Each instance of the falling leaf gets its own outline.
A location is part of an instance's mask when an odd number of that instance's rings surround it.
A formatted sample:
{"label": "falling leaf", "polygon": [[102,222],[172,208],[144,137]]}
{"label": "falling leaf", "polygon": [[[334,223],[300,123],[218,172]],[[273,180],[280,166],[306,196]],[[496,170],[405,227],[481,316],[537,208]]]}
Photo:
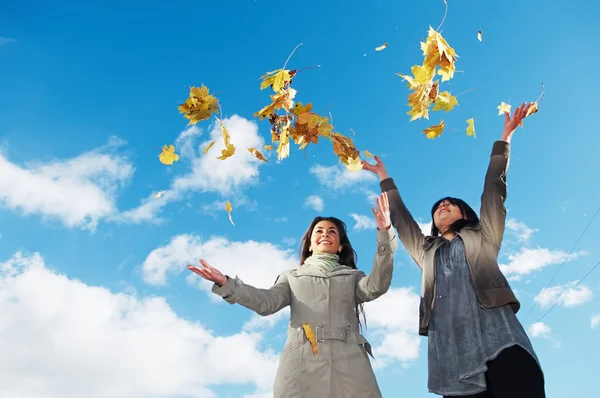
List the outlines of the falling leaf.
{"label": "falling leaf", "polygon": [[164,191],[160,191],[154,194],[153,197],[158,199],[159,198],[167,191],[162,190]]}
{"label": "falling leaf", "polygon": [[164,164],[167,165],[172,165],[174,161],[178,161],[179,157],[178,154],[175,153],[175,149],[174,145],[165,145],[162,147],[162,151],[160,155],[159,153],[159,161]]}
{"label": "falling leaf", "polygon": [[468,136],[472,136],[476,139],[476,135],[474,125],[474,120],[475,119],[471,118],[466,121],[468,124],[466,131],[466,133]]}
{"label": "falling leaf", "polygon": [[448,112],[458,105],[457,97],[451,95],[449,92],[445,91],[438,94],[434,107],[432,109],[433,111],[444,110]]}
{"label": "falling leaf", "polygon": [[361,159],[357,156],[356,158],[350,158],[347,160],[346,167],[350,172],[356,172],[362,169],[363,168]]}
{"label": "falling leaf", "polygon": [[423,51],[424,59],[423,66],[434,70],[438,67],[441,69],[437,72],[443,77],[442,82],[452,79],[455,69],[455,61],[457,57],[454,49],[448,45],[448,44],[441,34],[430,27],[426,41],[421,43],[421,47]]}
{"label": "falling leaf", "polygon": [[528,110],[525,116],[526,117],[527,117],[533,114],[538,112],[538,103],[534,101]]}
{"label": "falling leaf", "polygon": [[511,105],[502,102],[497,108],[499,111],[498,115],[502,115],[508,113],[510,116],[511,109]]}
{"label": "falling leaf", "polygon": [[302,325],[307,339],[310,343],[312,348],[312,352],[315,356],[318,352],[318,348],[315,334],[309,324],[310,323],[306,323]]}
{"label": "falling leaf", "polygon": [[387,42],[383,44],[382,45],[375,48],[376,51],[381,51],[387,48],[388,47],[388,43]]}
{"label": "falling leaf", "polygon": [[279,69],[274,71],[268,72],[260,78],[263,80],[260,87],[261,90],[270,86],[275,92],[279,92],[287,83],[289,83],[296,72],[295,70],[290,71],[290,70]]}
{"label": "falling leaf", "polygon": [[288,131],[288,127],[285,127],[282,131],[279,140],[279,144],[277,150],[278,156],[278,160],[284,159],[288,157],[289,156],[290,148],[289,138]]}
{"label": "falling leaf", "polygon": [[444,121],[442,120],[440,124],[424,129],[423,131],[426,135],[426,138],[431,139],[438,137],[442,134],[444,127]]}
{"label": "falling leaf", "polygon": [[224,160],[232,156],[235,152],[235,147],[230,141],[230,136],[229,132],[220,119],[217,118],[217,119],[219,123],[222,134],[223,139],[225,144],[225,148],[221,151],[221,156],[217,157],[217,159],[222,160]]}
{"label": "falling leaf", "polygon": [[482,31],[478,31],[477,37],[480,42],[482,41]]}
{"label": "falling leaf", "polygon": [[363,151],[366,158],[371,158],[374,156],[367,150],[365,150]]}
{"label": "falling leaf", "polygon": [[213,113],[218,113],[218,101],[216,97],[209,94],[209,89],[203,85],[200,88],[191,86],[189,98],[185,102],[178,107],[180,113],[183,113],[185,118],[189,120],[189,125],[195,124],[203,120],[209,119]]}
{"label": "falling leaf", "polygon": [[235,226],[235,225],[232,219],[231,213],[232,209],[232,205],[230,201],[227,201],[225,205],[225,210],[227,211],[229,219],[232,225]]}
{"label": "falling leaf", "polygon": [[246,149],[251,153],[257,158],[262,161],[267,162],[268,162],[261,152],[254,148],[251,147]]}
{"label": "falling leaf", "polygon": [[273,145],[263,145],[263,148],[268,151],[274,150],[273,149]]}
{"label": "falling leaf", "polygon": [[276,113],[274,112],[279,109],[284,109],[289,113],[294,106],[294,102],[293,100],[296,94],[296,90],[290,87],[289,88],[280,90],[280,92],[276,94],[271,96],[272,103],[264,107],[259,111],[254,114],[254,116],[259,116],[261,121],[262,119],[267,118]]}
{"label": "falling leaf", "polygon": [[[525,118],[539,111],[539,101],[544,99],[545,91],[545,87],[543,83],[542,84],[542,92],[538,98],[532,103],[527,112],[524,118]],[[520,126],[523,127],[523,122],[521,119]]]}
{"label": "falling leaf", "polygon": [[204,149],[202,153],[205,154],[209,151],[214,144],[215,144],[216,140],[214,140],[208,144]]}

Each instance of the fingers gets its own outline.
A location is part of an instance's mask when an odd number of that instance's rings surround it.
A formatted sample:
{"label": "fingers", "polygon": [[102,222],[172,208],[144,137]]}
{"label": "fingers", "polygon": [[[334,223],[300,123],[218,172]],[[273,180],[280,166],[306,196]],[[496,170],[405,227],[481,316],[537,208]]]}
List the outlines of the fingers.
{"label": "fingers", "polygon": [[379,217],[377,212],[375,208],[375,207],[372,206],[371,208],[374,216],[377,221]]}

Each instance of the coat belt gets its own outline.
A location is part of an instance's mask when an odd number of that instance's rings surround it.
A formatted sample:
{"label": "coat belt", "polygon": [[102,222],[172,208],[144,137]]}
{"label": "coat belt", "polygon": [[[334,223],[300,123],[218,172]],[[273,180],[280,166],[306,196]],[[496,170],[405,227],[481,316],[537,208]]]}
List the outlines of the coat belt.
{"label": "coat belt", "polygon": [[[371,346],[366,339],[366,338],[359,333],[351,330],[349,326],[343,327],[334,327],[323,325],[318,325],[313,328],[314,330],[316,341],[319,342],[334,340],[342,341],[346,343],[362,345],[370,356],[373,357]],[[308,341],[302,327],[288,329],[289,337],[295,338],[298,343],[302,343]]]}

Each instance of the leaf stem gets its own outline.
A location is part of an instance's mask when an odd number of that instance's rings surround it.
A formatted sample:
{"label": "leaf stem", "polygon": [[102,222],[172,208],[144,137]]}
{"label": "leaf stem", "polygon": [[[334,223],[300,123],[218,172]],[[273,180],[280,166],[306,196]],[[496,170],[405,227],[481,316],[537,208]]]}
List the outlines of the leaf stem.
{"label": "leaf stem", "polygon": [[300,72],[305,70],[313,68],[318,68],[322,66],[320,65],[311,65],[313,66],[308,66],[300,69],[296,71],[295,75],[296,75]]}
{"label": "leaf stem", "polygon": [[290,59],[294,53],[299,47],[303,45],[303,43],[299,43],[290,54],[287,59],[282,69],[286,70],[285,69]]}
{"label": "leaf stem", "polygon": [[[542,92],[538,98],[537,98],[535,102],[541,101],[539,100],[541,99],[543,100],[545,92],[545,87],[543,82],[542,84]],[[540,105],[539,103],[538,106]]]}
{"label": "leaf stem", "polygon": [[462,92],[455,96],[457,98],[466,93],[472,91],[476,89],[476,85],[475,87],[473,87]]}
{"label": "leaf stem", "polygon": [[437,32],[441,28],[446,18],[448,11],[448,5],[447,0],[443,0],[445,4],[445,11],[444,16],[440,24],[436,30]]}

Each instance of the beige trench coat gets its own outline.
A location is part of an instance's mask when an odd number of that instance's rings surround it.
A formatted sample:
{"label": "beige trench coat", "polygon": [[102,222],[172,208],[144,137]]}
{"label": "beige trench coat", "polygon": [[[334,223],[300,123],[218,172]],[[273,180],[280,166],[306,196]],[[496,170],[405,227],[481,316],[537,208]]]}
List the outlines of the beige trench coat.
{"label": "beige trench coat", "polygon": [[[389,289],[392,277],[394,253],[398,246],[393,227],[386,231],[377,231],[377,249],[371,274],[367,276],[364,272],[345,266],[339,266],[326,274],[314,267],[304,266],[282,273],[270,289],[261,289],[245,284],[238,278],[230,279],[221,287],[215,285],[212,290],[231,304],[238,303],[264,316],[272,314],[289,305],[291,313],[287,340],[280,358],[273,391],[275,398],[380,398],[381,394],[368,356],[371,352],[370,345],[360,333],[355,309],[358,304],[376,299]],[[302,327],[303,323],[309,323],[316,335],[318,342],[318,353],[313,355],[310,342],[306,340]]]}

